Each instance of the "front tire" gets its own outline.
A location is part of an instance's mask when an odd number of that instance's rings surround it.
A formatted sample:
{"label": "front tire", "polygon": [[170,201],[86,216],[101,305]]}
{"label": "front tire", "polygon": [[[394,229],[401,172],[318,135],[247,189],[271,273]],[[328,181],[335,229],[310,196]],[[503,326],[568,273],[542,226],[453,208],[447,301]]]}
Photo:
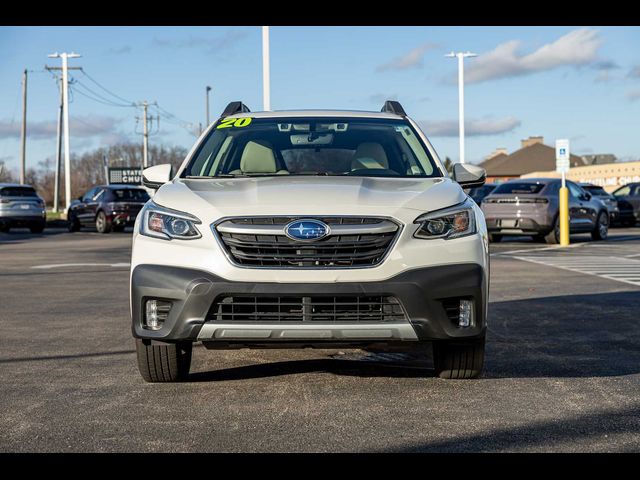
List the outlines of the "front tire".
{"label": "front tire", "polygon": [[465,342],[451,341],[444,341],[434,342],[433,346],[434,354],[434,366],[437,374],[440,378],[449,379],[470,379],[479,377],[482,371],[484,362],[485,342],[485,336],[480,339]]}
{"label": "front tire", "polygon": [[72,233],[80,230],[80,224],[76,216],[70,214],[68,219],[68,223],[67,228],[68,226],[68,231]]}
{"label": "front tire", "polygon": [[167,382],[177,382],[185,379],[189,373],[192,355],[192,343],[188,342],[157,344],[151,344],[151,340],[136,339],[136,347],[138,367],[141,375],[146,382],[154,383]]}
{"label": "front tire", "polygon": [[608,235],[609,221],[609,216],[607,212],[600,212],[597,218],[596,224],[594,229],[591,233],[592,240],[606,240]]}
{"label": "front tire", "polygon": [[99,233],[106,234],[111,232],[112,226],[111,222],[103,211],[99,211],[96,217],[96,229]]}

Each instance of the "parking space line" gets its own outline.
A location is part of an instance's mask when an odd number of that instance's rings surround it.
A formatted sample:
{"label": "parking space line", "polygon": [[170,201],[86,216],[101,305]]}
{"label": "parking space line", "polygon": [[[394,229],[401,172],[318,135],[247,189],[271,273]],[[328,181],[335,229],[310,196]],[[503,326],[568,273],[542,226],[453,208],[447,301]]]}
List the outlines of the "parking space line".
{"label": "parking space line", "polygon": [[29,268],[36,269],[50,269],[54,268],[75,267],[99,266],[118,267],[129,267],[131,263],[126,263],[76,263],[54,264],[49,264],[32,266]]}
{"label": "parking space line", "polygon": [[559,256],[513,256],[512,258],[524,261],[543,265],[579,273],[591,275],[640,287],[640,260],[636,260],[622,257],[606,256],[577,257]]}

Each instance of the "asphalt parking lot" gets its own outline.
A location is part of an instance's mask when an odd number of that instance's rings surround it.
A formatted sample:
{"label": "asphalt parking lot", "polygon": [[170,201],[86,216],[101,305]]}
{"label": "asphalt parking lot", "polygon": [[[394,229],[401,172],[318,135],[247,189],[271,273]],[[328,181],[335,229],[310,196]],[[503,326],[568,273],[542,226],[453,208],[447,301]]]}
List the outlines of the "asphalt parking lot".
{"label": "asphalt parking lot", "polygon": [[640,450],[640,228],[612,230],[608,242],[588,242],[588,236],[573,236],[571,248],[560,249],[513,238],[492,246],[490,316],[485,373],[479,380],[446,381],[433,377],[428,366],[417,366],[403,356],[366,354],[358,351],[310,350],[265,350],[209,351],[196,347],[189,381],[178,384],[146,384],[138,374],[128,313],[128,267],[131,237],[127,232],[104,235],[89,231],[71,234],[61,229],[33,235],[21,230],[0,237],[0,451],[371,451],[375,452],[452,451],[550,451],[575,452]]}

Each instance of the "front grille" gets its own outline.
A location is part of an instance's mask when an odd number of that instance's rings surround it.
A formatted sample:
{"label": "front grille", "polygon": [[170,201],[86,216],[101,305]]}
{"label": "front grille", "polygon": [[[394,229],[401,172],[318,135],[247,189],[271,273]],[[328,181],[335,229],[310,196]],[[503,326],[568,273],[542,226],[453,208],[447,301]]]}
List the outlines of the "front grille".
{"label": "front grille", "polygon": [[[368,267],[378,265],[384,258],[401,228],[394,222],[382,218],[360,217],[246,217],[230,219],[218,224],[215,229],[228,255],[236,265],[252,267],[318,268]],[[297,219],[310,219],[321,221],[329,225],[331,232],[330,236],[314,241],[298,241],[291,239],[285,235],[284,229],[287,224]]]}
{"label": "front grille", "polygon": [[406,316],[400,302],[393,296],[377,295],[373,296],[228,296],[217,299],[213,304],[207,316],[208,321],[224,323],[233,322],[247,323],[254,322],[306,322],[310,321],[330,323],[343,322],[362,322],[366,323],[407,321]]}

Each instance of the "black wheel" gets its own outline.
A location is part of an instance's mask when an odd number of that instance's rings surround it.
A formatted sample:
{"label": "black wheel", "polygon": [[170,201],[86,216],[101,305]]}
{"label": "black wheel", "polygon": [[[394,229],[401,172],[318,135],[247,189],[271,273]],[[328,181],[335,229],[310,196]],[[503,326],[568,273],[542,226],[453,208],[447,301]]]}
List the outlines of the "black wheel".
{"label": "black wheel", "polygon": [[103,211],[99,211],[96,217],[96,230],[100,233],[105,234],[111,232],[112,228],[112,224],[110,220],[107,219],[106,215]]}
{"label": "black wheel", "polygon": [[609,221],[609,216],[607,212],[600,212],[598,215],[595,227],[591,234],[592,240],[604,240],[608,237]]}
{"label": "black wheel", "polygon": [[536,235],[533,235],[532,237],[534,242],[540,243],[544,243],[545,241],[545,236],[540,234]]}
{"label": "black wheel", "polygon": [[154,383],[159,382],[177,382],[185,379],[189,372],[192,354],[192,342],[157,344],[153,346],[149,340],[136,339],[136,347],[138,366],[140,373],[145,381]]}
{"label": "black wheel", "polygon": [[559,219],[557,216],[554,223],[554,228],[547,234],[544,237],[545,240],[547,244],[558,244],[560,241],[560,228]]}
{"label": "black wheel", "polygon": [[46,223],[44,221],[34,224],[30,225],[30,229],[31,233],[42,233],[45,228]]}
{"label": "black wheel", "polygon": [[495,243],[502,241],[503,235],[497,234],[489,234],[489,241]]}
{"label": "black wheel", "polygon": [[452,341],[444,341],[434,342],[433,346],[434,354],[434,366],[437,374],[440,378],[449,379],[467,379],[476,378],[481,374],[484,362],[485,337],[477,340],[464,342]]}
{"label": "black wheel", "polygon": [[80,230],[80,224],[76,216],[70,213],[68,219],[67,223],[67,227],[69,232],[76,232]]}

